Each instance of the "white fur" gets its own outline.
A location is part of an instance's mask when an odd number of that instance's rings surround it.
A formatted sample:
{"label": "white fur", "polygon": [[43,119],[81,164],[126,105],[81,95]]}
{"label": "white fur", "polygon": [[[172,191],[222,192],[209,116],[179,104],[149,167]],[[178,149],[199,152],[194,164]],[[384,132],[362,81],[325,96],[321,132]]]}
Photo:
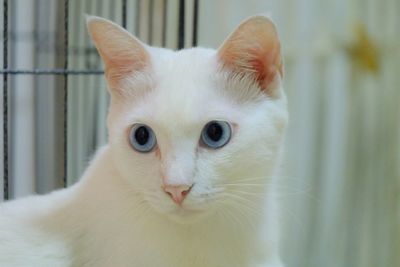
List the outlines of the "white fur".
{"label": "white fur", "polygon": [[[176,52],[155,48],[147,48],[151,62],[151,71],[127,77],[124,81],[125,93],[124,97],[113,96],[108,119],[109,144],[99,150],[80,181],[72,187],[54,192],[45,196],[34,196],[0,205],[0,266],[14,267],[18,266],[51,267],[77,266],[94,267],[128,266],[141,267],[281,267],[278,251],[279,244],[278,225],[278,208],[273,196],[275,176],[280,160],[281,145],[287,120],[286,100],[281,87],[279,97],[271,98],[261,92],[253,80],[247,77],[232,76],[220,69],[215,50],[196,48]],[[199,138],[202,129],[207,122],[215,119],[227,121],[234,125],[233,138],[224,148],[212,150],[199,146]],[[138,122],[148,124],[156,133],[160,159],[153,153],[142,154],[135,151],[129,145],[127,134],[131,125]],[[191,182],[195,184],[180,208],[161,188],[162,176],[167,176],[171,183]]]}

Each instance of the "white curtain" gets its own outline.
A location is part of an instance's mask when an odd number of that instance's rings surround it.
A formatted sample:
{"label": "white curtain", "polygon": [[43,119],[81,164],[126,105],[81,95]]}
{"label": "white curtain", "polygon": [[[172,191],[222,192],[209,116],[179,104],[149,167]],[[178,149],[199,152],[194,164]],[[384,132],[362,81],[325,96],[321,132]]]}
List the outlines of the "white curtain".
{"label": "white curtain", "polygon": [[284,50],[286,74],[285,88],[288,95],[291,120],[286,143],[286,161],[280,195],[284,206],[284,217],[282,221],[284,231],[283,254],[288,266],[320,267],[355,266],[400,266],[400,130],[400,81],[398,73],[400,68],[399,1],[347,1],[343,0],[331,1],[307,0],[297,1],[245,1],[202,1],[202,12],[208,14],[207,19],[201,21],[200,40],[201,45],[216,47],[233,27],[247,16],[259,13],[269,13],[276,22],[281,36]]}

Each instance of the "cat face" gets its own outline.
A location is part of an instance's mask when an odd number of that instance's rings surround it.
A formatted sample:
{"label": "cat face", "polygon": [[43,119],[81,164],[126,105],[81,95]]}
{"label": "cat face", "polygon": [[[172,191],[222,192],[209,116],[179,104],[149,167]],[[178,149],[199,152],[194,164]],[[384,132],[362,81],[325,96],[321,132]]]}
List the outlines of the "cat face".
{"label": "cat face", "polygon": [[243,209],[262,200],[278,164],[281,144],[287,120],[286,103],[280,84],[282,72],[279,43],[273,24],[266,17],[256,16],[242,23],[217,51],[209,49],[197,48],[176,51],[146,46],[114,23],[95,17],[88,18],[88,28],[105,64],[107,81],[111,96],[111,104],[108,119],[109,141],[115,165],[123,177],[151,208],[179,222],[192,222],[212,214],[225,213],[230,209]]}

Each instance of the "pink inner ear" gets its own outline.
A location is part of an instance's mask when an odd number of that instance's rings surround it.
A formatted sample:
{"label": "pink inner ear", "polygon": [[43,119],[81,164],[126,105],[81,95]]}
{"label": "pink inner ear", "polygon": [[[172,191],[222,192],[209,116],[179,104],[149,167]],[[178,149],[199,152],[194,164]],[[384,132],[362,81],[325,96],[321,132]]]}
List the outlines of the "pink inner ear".
{"label": "pink inner ear", "polygon": [[270,86],[274,83],[278,75],[282,76],[283,73],[281,61],[279,53],[279,49],[272,49],[269,51],[251,51],[254,56],[249,59],[248,64],[255,73],[256,75],[256,79],[263,91],[264,90],[268,90]]}
{"label": "pink inner ear", "polygon": [[272,93],[273,92],[268,92],[280,74],[281,78],[283,74],[283,68],[280,55],[279,43],[275,45],[279,47],[272,47],[260,49],[261,48],[247,48],[247,51],[234,51],[237,53],[230,53],[229,48],[225,53],[221,59],[224,63],[224,65],[236,72],[241,72],[254,73],[256,81],[257,81],[261,89],[262,90],[268,93]]}
{"label": "pink inner ear", "polygon": [[251,59],[249,62],[249,64],[256,74],[256,79],[262,89],[270,82],[272,81],[274,75],[271,75],[273,74],[269,72],[269,70],[268,66],[266,66],[265,62],[262,61],[256,58],[255,59]]}
{"label": "pink inner ear", "polygon": [[116,55],[108,57],[103,57],[105,64],[105,73],[110,89],[117,93],[123,93],[121,87],[125,82],[125,78],[131,77],[132,74],[136,72],[144,71],[148,65],[149,61],[147,53],[142,53],[136,54],[126,54]]}
{"label": "pink inner ear", "polygon": [[140,60],[134,60],[136,59],[129,57],[125,57],[127,58],[112,58],[106,61],[106,69],[107,77],[111,78],[112,79],[118,79],[128,75],[132,73],[133,72],[141,70],[145,68],[146,67],[146,63]]}
{"label": "pink inner ear", "polygon": [[253,76],[259,85],[260,89],[271,96],[280,90],[275,90],[279,84],[279,78],[283,76],[283,66],[280,51],[280,42],[274,24],[268,18],[261,16],[255,16],[242,23],[223,44],[218,53],[222,64],[233,71],[240,74],[249,74]]}

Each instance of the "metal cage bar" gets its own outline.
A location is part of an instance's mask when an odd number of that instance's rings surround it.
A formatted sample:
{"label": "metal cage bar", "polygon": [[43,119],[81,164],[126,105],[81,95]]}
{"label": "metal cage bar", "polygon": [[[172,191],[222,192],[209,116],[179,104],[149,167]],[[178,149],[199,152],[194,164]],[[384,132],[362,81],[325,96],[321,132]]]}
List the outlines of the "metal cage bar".
{"label": "metal cage bar", "polygon": [[198,45],[197,44],[198,40],[197,41],[198,35],[198,14],[199,4],[199,0],[194,0],[193,16],[192,29],[192,45],[193,47]]}
{"label": "metal cage bar", "polygon": [[[4,198],[5,200],[9,199],[9,163],[8,158],[9,154],[8,139],[8,76],[6,72],[3,76],[3,155],[3,182]],[[4,0],[3,3],[3,47],[3,68],[6,69],[8,68],[8,0]]]}
{"label": "metal cage bar", "polygon": [[149,31],[148,36],[148,41],[149,45],[152,45],[153,43],[153,22],[154,6],[154,2],[153,0],[149,0],[148,17],[148,27]]}
{"label": "metal cage bar", "polygon": [[167,20],[167,14],[168,0],[163,0],[163,5],[162,22],[162,46],[165,47],[166,45],[166,38]]}
{"label": "metal cage bar", "polygon": [[[64,163],[63,165],[64,169],[63,184],[65,188],[67,185],[67,162],[68,156],[67,158],[68,150],[67,142],[68,136],[68,74],[66,71],[64,74],[64,85],[63,92],[64,90],[63,113],[64,120],[63,129],[63,135]],[[64,0],[64,71],[68,70],[68,49],[69,37],[68,39],[69,29],[68,19],[69,13],[69,0]]]}
{"label": "metal cage bar", "polygon": [[0,69],[0,74],[4,74],[5,75],[9,74],[16,75],[99,75],[104,73],[104,71],[100,70],[83,70],[61,69],[35,69],[31,70],[23,69]]}
{"label": "metal cage bar", "polygon": [[182,49],[184,48],[185,32],[185,10],[185,0],[180,0],[179,3],[179,9],[178,28],[178,49]]}
{"label": "metal cage bar", "polygon": [[126,28],[127,26],[127,0],[122,0],[122,24],[123,28]]}

